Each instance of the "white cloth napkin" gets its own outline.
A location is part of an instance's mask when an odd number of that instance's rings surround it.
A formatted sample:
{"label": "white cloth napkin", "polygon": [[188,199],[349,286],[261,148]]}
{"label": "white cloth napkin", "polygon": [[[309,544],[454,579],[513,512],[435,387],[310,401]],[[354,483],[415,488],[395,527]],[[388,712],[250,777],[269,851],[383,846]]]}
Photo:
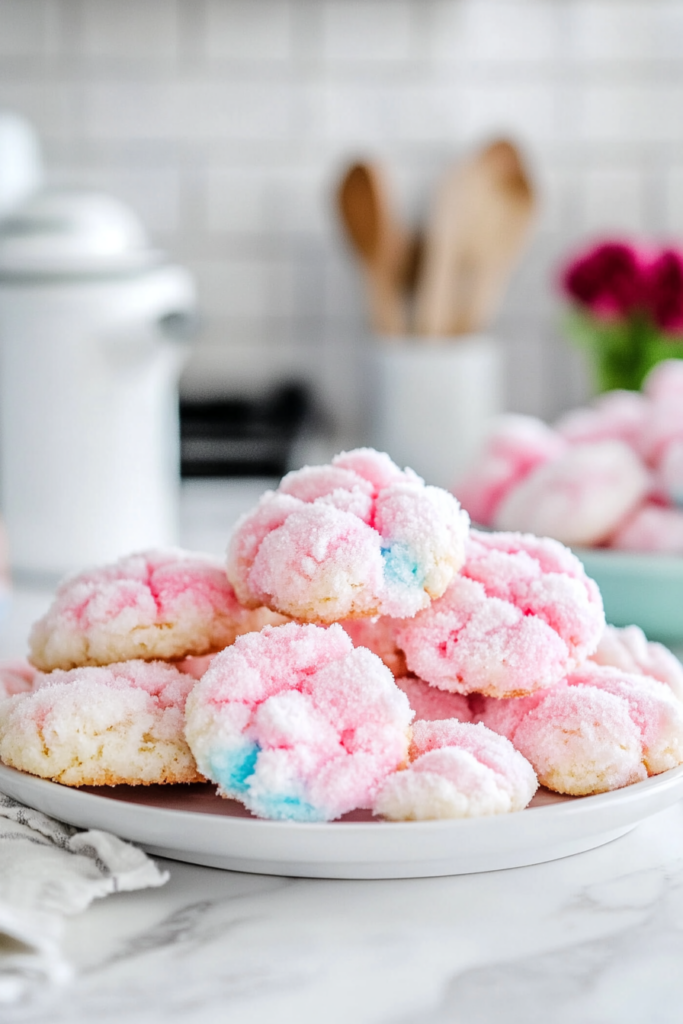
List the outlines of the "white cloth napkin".
{"label": "white cloth napkin", "polygon": [[168,878],[144,852],[106,832],[98,831],[81,831],[22,805],[0,792],[0,1004],[16,1001],[37,982],[64,983],[73,973],[60,948],[65,916],[81,912],[95,899],[113,893],[163,885]]}

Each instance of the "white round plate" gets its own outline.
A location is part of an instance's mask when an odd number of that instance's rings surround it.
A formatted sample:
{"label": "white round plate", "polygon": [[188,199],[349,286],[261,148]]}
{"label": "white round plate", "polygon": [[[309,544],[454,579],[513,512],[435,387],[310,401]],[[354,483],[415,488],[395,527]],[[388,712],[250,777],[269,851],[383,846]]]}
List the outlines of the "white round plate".
{"label": "white round plate", "polygon": [[254,819],[240,804],[216,797],[209,784],[73,789],[0,765],[0,790],[23,803],[78,827],[106,830],[137,843],[154,855],[218,868],[255,873],[328,878],[382,878],[423,877],[477,872],[522,866],[556,859],[600,846],[629,832],[642,820],[662,810],[683,797],[683,766],[617,791],[584,798],[567,798],[541,790],[527,811],[474,819],[396,823],[373,820],[368,812],[355,812],[339,822],[312,824]]}

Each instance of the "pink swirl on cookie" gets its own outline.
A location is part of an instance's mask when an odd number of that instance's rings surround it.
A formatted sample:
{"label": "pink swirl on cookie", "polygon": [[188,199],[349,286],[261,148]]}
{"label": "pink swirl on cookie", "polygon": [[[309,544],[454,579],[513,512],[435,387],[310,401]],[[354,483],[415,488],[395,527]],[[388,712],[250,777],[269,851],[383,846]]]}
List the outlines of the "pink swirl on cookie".
{"label": "pink swirl on cookie", "polygon": [[410,671],[438,688],[464,694],[481,693],[496,697],[517,696],[554,685],[596,649],[605,624],[601,598],[596,584],[587,577],[579,560],[558,542],[528,535],[472,531],[468,540],[466,563],[444,596],[404,625],[397,637]]}
{"label": "pink swirl on cookie", "polygon": [[258,629],[267,622],[282,621],[264,608],[250,611],[241,607],[220,563],[208,556],[173,549],[164,551],[148,551],[130,555],[112,564],[87,570],[63,581],[49,610],[32,628],[29,640],[31,662],[40,670],[67,669],[87,665],[103,665],[131,659],[181,659],[189,655],[200,656],[223,649],[242,633]]}
{"label": "pink swirl on cookie", "polygon": [[341,627],[289,624],[238,638],[234,645],[218,655],[187,701],[186,735],[201,771],[218,785],[219,794],[239,800],[259,817],[305,821],[332,820],[353,809],[370,807],[382,779],[407,759],[412,714],[406,697],[395,685],[390,671],[368,649],[356,648]]}
{"label": "pink swirl on cookie", "polygon": [[518,811],[527,806],[536,791],[538,784],[533,768],[508,740],[483,726],[450,721],[417,721],[414,725],[409,768],[391,774],[378,793],[373,812],[392,820],[420,820],[471,817]]}
{"label": "pink swirl on cookie", "polygon": [[329,623],[343,619],[381,615],[408,616],[429,605],[431,599],[441,595],[462,563],[468,519],[452,496],[439,488],[426,486],[411,470],[400,471],[386,455],[368,448],[337,455],[329,466],[305,467],[284,477],[277,491],[266,492],[256,508],[240,519],[229,543],[227,571],[239,599],[247,607],[262,605],[302,621]]}
{"label": "pink swirl on cookie", "polygon": [[184,711],[187,695],[196,683],[192,677],[165,663],[135,660],[103,667],[87,667],[36,675],[32,690],[0,702],[0,758],[7,764],[21,770],[71,786],[193,782],[202,780],[184,737]]}
{"label": "pink swirl on cookie", "polygon": [[617,668],[627,673],[648,676],[665,683],[679,700],[683,701],[683,666],[677,657],[663,644],[648,640],[640,627],[633,625],[622,628],[606,625],[597,649],[589,658],[597,664]]}
{"label": "pink swirl on cookie", "polygon": [[587,663],[557,686],[524,698],[505,700],[486,699],[478,719],[495,731],[507,737],[532,764],[542,785],[554,791],[571,795],[586,795],[620,788],[683,763],[683,705],[665,684],[644,675],[632,675],[618,669]]}

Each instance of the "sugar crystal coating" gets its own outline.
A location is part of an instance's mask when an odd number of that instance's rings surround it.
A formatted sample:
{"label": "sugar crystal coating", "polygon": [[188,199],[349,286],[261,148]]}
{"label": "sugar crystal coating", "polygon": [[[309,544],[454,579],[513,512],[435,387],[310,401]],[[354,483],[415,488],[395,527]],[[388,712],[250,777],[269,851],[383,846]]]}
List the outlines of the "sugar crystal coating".
{"label": "sugar crystal coating", "polygon": [[640,627],[633,625],[622,628],[606,625],[605,629],[596,650],[589,658],[595,663],[620,669],[626,673],[649,676],[668,685],[672,692],[679,700],[683,701],[683,666],[676,656],[663,644],[648,640]]}
{"label": "sugar crystal coating", "polygon": [[554,791],[571,795],[589,795],[622,787],[667,770],[683,762],[683,705],[665,684],[647,676],[630,674],[618,669],[588,662],[557,686],[524,698],[503,700],[486,699],[478,719],[511,740],[515,747],[531,762],[542,784]]}
{"label": "sugar crystal coating", "polygon": [[187,695],[196,683],[192,677],[165,663],[134,660],[102,667],[87,667],[36,675],[32,690],[0,702],[0,757],[5,763],[21,770],[71,786],[189,782],[202,780],[184,737],[184,711]]}
{"label": "sugar crystal coating", "polygon": [[262,605],[305,622],[332,623],[343,619],[381,615],[400,617],[413,615],[443,593],[462,562],[468,519],[452,496],[439,488],[426,486],[411,470],[400,471],[386,455],[367,448],[337,455],[329,466],[305,467],[284,477],[277,491],[265,492],[256,508],[240,518],[228,546],[227,573],[241,603],[250,607]]}
{"label": "sugar crystal coating", "polygon": [[218,785],[220,795],[238,799],[257,816],[300,821],[332,820],[351,810],[370,807],[380,782],[407,758],[411,712],[406,696],[395,686],[392,675],[380,659],[364,648],[356,648],[340,626],[290,625],[264,628],[259,634],[245,635],[217,656],[187,701],[186,735],[201,771]]}
{"label": "sugar crystal coating", "polygon": [[466,562],[444,596],[411,620],[407,620],[397,638],[411,671],[434,686],[457,693],[480,693],[497,697],[523,695],[555,684],[596,649],[604,627],[604,613],[598,587],[587,577],[579,560],[558,542],[526,535],[472,531],[468,540]]}
{"label": "sugar crystal coating", "polygon": [[392,820],[418,820],[471,817],[503,813],[520,810],[527,806],[537,789],[537,779],[529,762],[503,737],[482,726],[448,720],[434,722],[418,721],[414,724],[411,748],[411,762],[408,768],[390,775],[380,790],[375,803],[374,812]]}
{"label": "sugar crystal coating", "polygon": [[282,621],[265,609],[250,611],[241,607],[220,563],[208,556],[173,549],[132,554],[112,564],[87,570],[63,581],[49,610],[33,627],[29,640],[31,662],[43,671],[90,665],[103,665],[131,659],[180,659],[190,655],[199,656],[220,650],[234,641],[236,635],[259,628],[267,622]]}

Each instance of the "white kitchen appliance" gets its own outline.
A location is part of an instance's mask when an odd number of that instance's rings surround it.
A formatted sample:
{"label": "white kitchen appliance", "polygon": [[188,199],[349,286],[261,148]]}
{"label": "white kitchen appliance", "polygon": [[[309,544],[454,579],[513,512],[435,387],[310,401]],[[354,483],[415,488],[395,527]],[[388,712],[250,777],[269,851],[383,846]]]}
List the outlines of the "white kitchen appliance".
{"label": "white kitchen appliance", "polygon": [[179,481],[177,380],[188,353],[188,328],[195,311],[195,292],[191,276],[150,247],[140,222],[125,205],[106,195],[64,190],[39,192],[0,224],[0,501],[8,531],[12,569],[34,576],[60,574],[146,547],[175,543]]}

